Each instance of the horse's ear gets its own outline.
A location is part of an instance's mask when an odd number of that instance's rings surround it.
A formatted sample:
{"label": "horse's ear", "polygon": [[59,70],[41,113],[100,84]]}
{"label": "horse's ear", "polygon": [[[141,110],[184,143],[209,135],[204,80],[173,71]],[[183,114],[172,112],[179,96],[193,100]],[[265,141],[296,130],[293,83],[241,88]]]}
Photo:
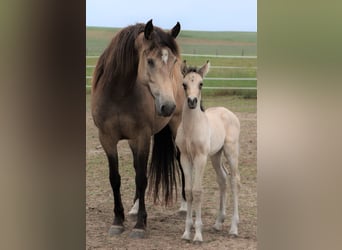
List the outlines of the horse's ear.
{"label": "horse's ear", "polygon": [[183,75],[184,78],[188,69],[187,65],[186,64],[186,60],[184,60],[181,65],[181,71]]}
{"label": "horse's ear", "polygon": [[144,35],[147,40],[150,40],[151,39],[151,35],[153,30],[152,18],[151,20],[149,20],[145,26]]}
{"label": "horse's ear", "polygon": [[170,33],[171,33],[172,37],[176,38],[178,35],[180,31],[181,27],[179,22],[177,22],[177,23],[172,29]]}
{"label": "horse's ear", "polygon": [[202,78],[209,72],[210,64],[209,59],[198,71],[198,72],[202,77]]}

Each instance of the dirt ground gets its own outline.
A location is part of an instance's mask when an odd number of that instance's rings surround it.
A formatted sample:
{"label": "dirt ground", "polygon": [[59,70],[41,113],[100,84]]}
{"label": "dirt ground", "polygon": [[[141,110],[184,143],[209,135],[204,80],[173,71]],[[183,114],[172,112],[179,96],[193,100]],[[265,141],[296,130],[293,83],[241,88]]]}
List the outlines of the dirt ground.
{"label": "dirt ground", "polygon": [[121,141],[118,145],[120,171],[122,183],[121,188],[122,198],[126,216],[125,229],[122,235],[109,238],[107,234],[113,219],[113,197],[108,177],[108,168],[105,155],[100,145],[97,135],[97,130],[93,123],[89,109],[89,100],[87,96],[87,111],[86,124],[87,128],[86,141],[86,157],[87,161],[86,172],[86,245],[87,249],[180,249],[257,249],[257,194],[256,190],[257,180],[256,154],[257,150],[257,117],[256,113],[236,113],[240,120],[241,126],[239,167],[241,178],[241,184],[239,209],[240,221],[238,238],[230,238],[228,234],[230,226],[230,218],[232,214],[230,189],[228,189],[227,217],[221,232],[213,231],[212,226],[215,221],[218,207],[219,191],[214,171],[209,160],[206,168],[203,187],[204,191],[202,207],[203,233],[204,242],[200,245],[195,245],[181,240],[185,224],[185,216],[178,214],[180,199],[171,206],[166,207],[160,204],[153,204],[151,198],[147,196],[146,205],[148,215],[147,222],[147,229],[148,237],[144,239],[132,239],[128,236],[135,224],[135,219],[128,216],[128,212],[132,206],[135,187],[131,153],[126,141]]}

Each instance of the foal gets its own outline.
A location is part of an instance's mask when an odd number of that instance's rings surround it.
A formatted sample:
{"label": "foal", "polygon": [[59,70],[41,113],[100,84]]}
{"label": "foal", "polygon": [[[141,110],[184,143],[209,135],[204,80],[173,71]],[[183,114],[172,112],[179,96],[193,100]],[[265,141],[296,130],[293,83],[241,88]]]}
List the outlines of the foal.
{"label": "foal", "polygon": [[[233,198],[233,211],[231,227],[229,234],[237,236],[239,219],[238,210],[238,194],[240,186],[240,177],[238,169],[239,142],[240,124],[238,118],[230,111],[222,107],[217,107],[209,108],[204,112],[201,103],[201,90],[203,83],[203,77],[208,73],[210,64],[208,60],[200,69],[194,68],[187,68],[185,60],[182,66],[182,72],[184,77],[183,83],[186,99],[183,106],[182,121],[178,129],[176,139],[176,143],[180,150],[181,154],[181,162],[185,177],[185,194],[187,202],[187,213],[184,233],[181,239],[190,240],[190,230],[193,224],[192,217],[192,203],[196,214],[194,242],[202,242],[202,226],[201,213],[202,191],[202,181],[208,155],[209,155],[216,173],[220,191],[220,202],[218,215],[213,228],[220,231],[226,214],[226,180],[228,175],[230,175],[230,181]],[[226,158],[230,167],[230,173],[228,174],[221,160],[222,152]]]}

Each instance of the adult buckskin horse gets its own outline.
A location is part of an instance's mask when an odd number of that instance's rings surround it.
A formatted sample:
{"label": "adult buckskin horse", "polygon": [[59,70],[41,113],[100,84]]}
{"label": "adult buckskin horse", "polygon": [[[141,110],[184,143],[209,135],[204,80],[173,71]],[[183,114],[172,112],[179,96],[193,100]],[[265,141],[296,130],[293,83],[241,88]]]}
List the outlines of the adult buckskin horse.
{"label": "adult buckskin horse", "polygon": [[150,173],[150,186],[153,186],[155,201],[158,196],[158,191],[162,190],[166,202],[172,199],[173,190],[176,186],[177,159],[177,150],[174,140],[181,117],[182,107],[184,100],[184,94],[182,88],[181,62],[179,48],[175,40],[180,31],[180,25],[178,22],[168,33],[153,25],[151,20],[145,24],[138,24],[126,27],[117,33],[103,53],[99,58],[94,72],[92,84],[92,115],[99,132],[99,139],[108,159],[109,165],[109,177],[114,197],[114,220],[109,232],[110,236],[120,234],[124,231],[124,210],[121,199],[120,188],[121,183],[118,163],[117,144],[119,140],[127,139],[133,155],[135,174],[136,191],[134,202],[138,201],[138,208],[137,223],[129,236],[136,238],[143,238],[146,234],[146,223],[147,215],[145,207],[145,192],[147,185],[147,165],[150,148],[151,136],[154,136]]}

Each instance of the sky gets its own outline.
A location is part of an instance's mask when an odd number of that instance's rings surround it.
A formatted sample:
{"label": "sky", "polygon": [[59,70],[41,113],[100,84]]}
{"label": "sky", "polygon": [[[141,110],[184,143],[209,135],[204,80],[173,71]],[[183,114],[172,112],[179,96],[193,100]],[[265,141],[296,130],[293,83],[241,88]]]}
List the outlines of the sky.
{"label": "sky", "polygon": [[137,23],[145,23],[152,18],[153,24],[164,29],[171,29],[179,20],[182,30],[224,31],[257,31],[257,0],[121,0],[117,1],[113,0],[86,0],[86,26],[111,27],[123,27]]}

